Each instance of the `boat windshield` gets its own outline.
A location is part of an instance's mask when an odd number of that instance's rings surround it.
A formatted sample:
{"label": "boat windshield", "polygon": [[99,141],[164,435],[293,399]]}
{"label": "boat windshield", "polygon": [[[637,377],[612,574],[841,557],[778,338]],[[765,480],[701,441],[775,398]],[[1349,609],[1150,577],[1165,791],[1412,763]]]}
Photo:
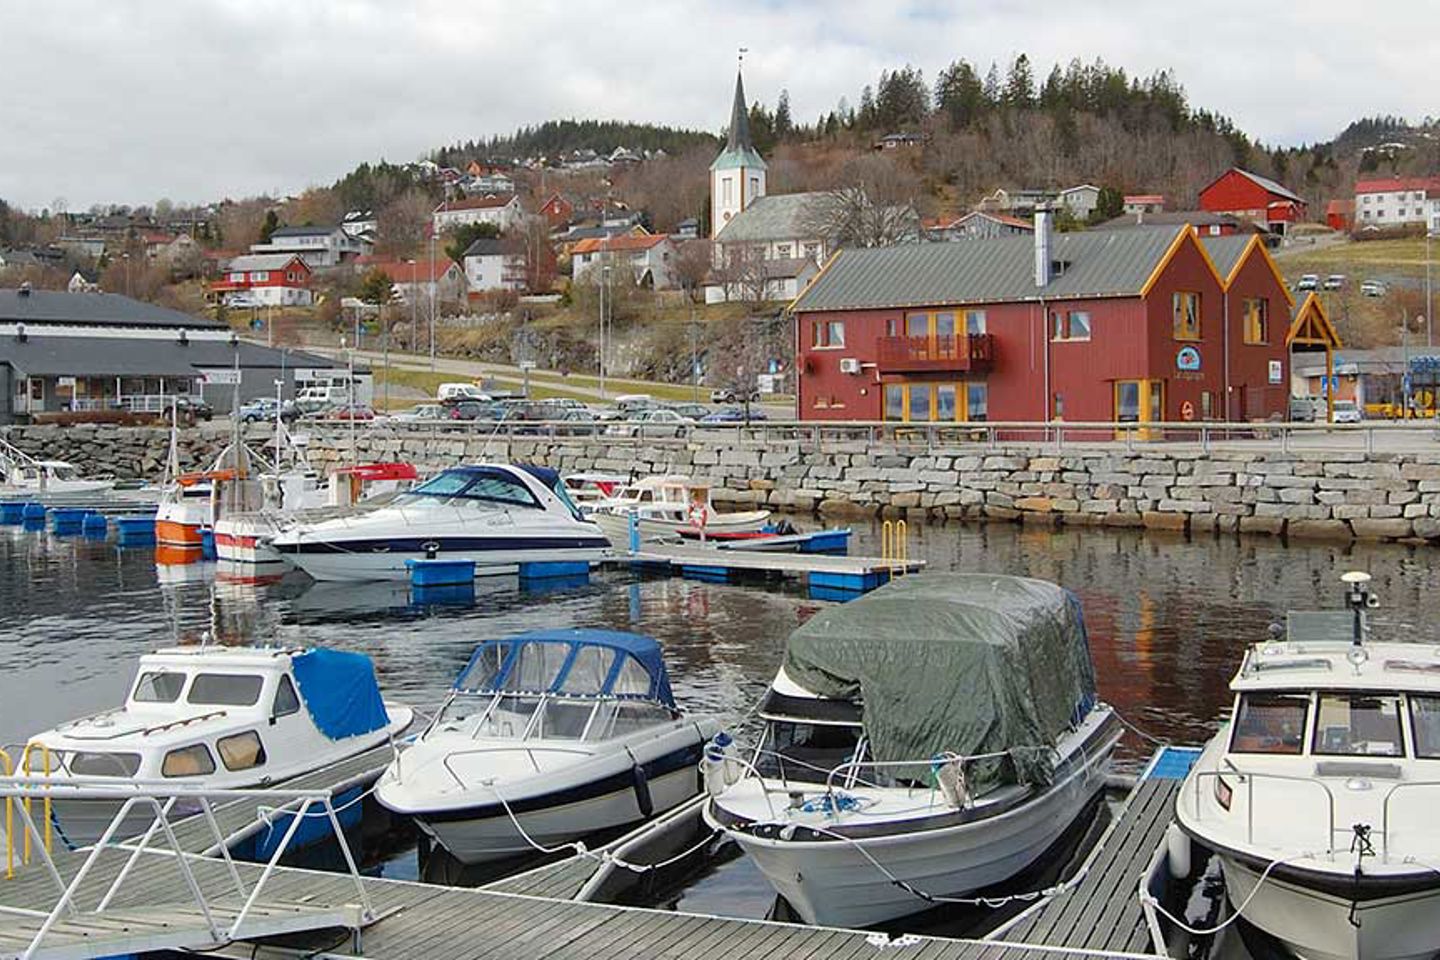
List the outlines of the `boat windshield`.
{"label": "boat windshield", "polygon": [[1241,696],[1237,711],[1230,747],[1231,752],[1298,755],[1303,752],[1305,727],[1309,696],[1300,694],[1249,693]]}
{"label": "boat windshield", "polygon": [[558,479],[552,487],[552,491],[576,520],[583,519],[581,512],[572,499],[566,485],[563,480]]}
{"label": "boat windshield", "polygon": [[863,730],[859,725],[841,724],[814,724],[788,720],[776,720],[769,723],[757,767],[764,776],[809,783],[824,783],[832,769],[842,764],[863,758]]}
{"label": "boat windshield", "polygon": [[665,706],[649,702],[586,698],[552,695],[502,694],[487,698],[457,692],[439,712],[434,729],[446,732],[464,732],[477,739],[550,740],[579,740],[593,742],[623,737],[675,720],[675,715]]}
{"label": "boat windshield", "polygon": [[1317,755],[1372,756],[1399,757],[1405,754],[1400,717],[1400,697],[1393,695],[1327,693],[1319,696],[1317,717],[1312,752]]}
{"label": "boat windshield", "polygon": [[512,507],[535,508],[541,507],[533,493],[518,479],[500,470],[455,470],[442,473],[404,495],[405,500],[436,500],[447,503],[493,503]]}

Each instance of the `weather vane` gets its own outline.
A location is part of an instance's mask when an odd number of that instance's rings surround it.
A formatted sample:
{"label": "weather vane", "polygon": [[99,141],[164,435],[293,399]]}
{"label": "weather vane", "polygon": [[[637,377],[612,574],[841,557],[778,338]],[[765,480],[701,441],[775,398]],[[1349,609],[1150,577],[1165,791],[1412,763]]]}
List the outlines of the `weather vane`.
{"label": "weather vane", "polygon": [[743,66],[743,59],[746,53],[748,53],[748,48],[740,47],[738,51],[738,62],[740,66]]}

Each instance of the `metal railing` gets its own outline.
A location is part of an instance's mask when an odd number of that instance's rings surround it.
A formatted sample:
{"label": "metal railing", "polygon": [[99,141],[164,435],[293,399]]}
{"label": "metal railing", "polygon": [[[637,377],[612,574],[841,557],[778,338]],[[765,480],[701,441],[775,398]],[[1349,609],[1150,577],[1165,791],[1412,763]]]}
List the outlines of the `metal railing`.
{"label": "metal railing", "polygon": [[[1232,780],[1245,786],[1246,826],[1246,843],[1254,843],[1254,786],[1257,780],[1272,781],[1319,789],[1325,794],[1327,805],[1327,824],[1325,847],[1327,855],[1332,856],[1336,853],[1335,797],[1328,785],[1313,778],[1263,772],[1232,770],[1194,771],[1194,789],[1192,793],[1193,809],[1197,822],[1205,818],[1200,785],[1207,781],[1223,780],[1228,789]],[[1210,788],[1213,798],[1216,785],[1212,781]]]}
{"label": "metal railing", "polygon": [[[27,836],[35,838],[44,867],[58,891],[58,898],[49,912],[2,906],[0,911],[44,920],[21,957],[31,957],[62,917],[78,918],[82,913],[77,905],[78,893],[107,850],[128,850],[128,858],[98,900],[92,915],[104,915],[144,853],[165,853],[149,849],[157,833],[162,833],[181,880],[215,944],[244,939],[245,923],[306,816],[323,816],[329,821],[359,899],[361,924],[373,921],[375,913],[328,790],[218,789],[169,781],[7,776],[0,778],[0,798],[15,802]],[[281,840],[253,884],[247,887],[229,851],[211,803],[217,800],[275,800],[290,820]],[[67,885],[30,812],[29,801],[42,798],[48,807],[52,800],[119,803],[118,809]],[[185,852],[177,838],[171,816],[179,801],[198,807],[228,873],[229,884],[243,903],[230,926],[222,927],[190,864],[206,858]],[[137,809],[149,811],[154,817],[136,845],[127,845],[119,834]]]}
{"label": "metal railing", "polygon": [[883,520],[881,534],[881,557],[892,575],[898,574],[902,575],[908,571],[908,523],[905,519],[894,520]]}
{"label": "metal railing", "polygon": [[987,369],[994,358],[993,334],[950,334],[933,336],[923,335],[906,335],[881,337],[878,342],[877,366],[881,371],[974,370]]}
{"label": "metal railing", "polygon": [[[33,758],[38,751],[43,760],[41,772],[47,779],[54,770],[51,751],[44,743],[29,742],[21,750],[19,767],[15,765],[10,749],[0,748],[0,772],[6,777],[14,776],[18,772],[27,777],[37,772],[34,768]],[[17,859],[14,843],[14,810],[17,798],[6,796],[4,802],[5,877],[12,880]],[[44,822],[43,845],[48,855],[53,849],[53,830],[51,802],[48,796],[43,800],[43,816]],[[28,831],[23,834],[22,847],[18,861],[22,865],[27,865],[32,861],[31,836]],[[27,814],[32,813],[32,798],[26,797],[21,801]]]}

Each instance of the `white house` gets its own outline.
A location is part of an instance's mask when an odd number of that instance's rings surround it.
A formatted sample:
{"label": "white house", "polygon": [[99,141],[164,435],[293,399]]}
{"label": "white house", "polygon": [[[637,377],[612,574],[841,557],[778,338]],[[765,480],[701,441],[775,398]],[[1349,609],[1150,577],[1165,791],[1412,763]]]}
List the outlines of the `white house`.
{"label": "white house", "polygon": [[497,195],[490,194],[445,202],[435,208],[432,214],[433,229],[437,235],[464,225],[490,223],[505,231],[515,224],[523,214],[518,197],[513,194]]}
{"label": "white house", "polygon": [[1123,214],[1138,215],[1163,212],[1165,208],[1165,196],[1158,194],[1128,194],[1123,196]]}
{"label": "white house", "polygon": [[291,254],[300,256],[311,269],[338,266],[341,262],[368,254],[370,243],[351,235],[339,225],[282,226],[273,232],[268,242],[250,245],[251,254],[268,255]]}
{"label": "white house", "polygon": [[1383,178],[1358,181],[1355,186],[1354,225],[1357,229],[1397,227],[1414,224],[1427,224],[1431,232],[1440,231],[1440,177],[1423,178]]}
{"label": "white house", "polygon": [[463,253],[465,283],[470,294],[478,294],[490,290],[505,289],[518,290],[523,289],[525,282],[525,269],[524,258],[518,254],[507,252],[505,242],[496,238],[478,238]]}
{"label": "white house", "polygon": [[1060,207],[1068,211],[1072,217],[1078,220],[1086,220],[1098,206],[1099,202],[1100,188],[1088,183],[1067,188],[1058,192],[1056,201]]}
{"label": "white house", "polygon": [[400,260],[383,260],[367,264],[366,270],[379,270],[392,280],[392,292],[397,301],[408,304],[418,296],[418,302],[428,303],[432,297],[440,304],[456,303],[465,295],[467,285],[463,270],[447,256],[442,255],[432,262],[424,257],[410,261]]}
{"label": "white house", "polygon": [[948,242],[972,239],[984,239],[1004,236],[1029,235],[1034,231],[1031,222],[1004,214],[973,211],[953,220],[943,220],[929,224],[926,229],[927,236],[933,240]]}
{"label": "white house", "polygon": [[677,250],[668,234],[645,234],[586,239],[574,245],[571,252],[572,276],[578,281],[591,276],[596,270],[607,266],[618,270],[628,265],[634,284],[657,289],[669,289],[675,286],[674,272]]}

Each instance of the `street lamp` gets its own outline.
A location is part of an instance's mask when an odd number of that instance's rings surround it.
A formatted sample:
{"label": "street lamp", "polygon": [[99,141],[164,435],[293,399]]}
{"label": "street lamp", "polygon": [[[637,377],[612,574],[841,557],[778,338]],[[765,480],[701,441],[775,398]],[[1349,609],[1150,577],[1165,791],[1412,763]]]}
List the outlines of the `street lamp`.
{"label": "street lamp", "polygon": [[599,357],[599,390],[602,400],[606,397],[605,377],[606,357],[606,295],[609,285],[610,267],[606,265],[601,268],[601,283],[599,289],[600,336]]}
{"label": "street lamp", "polygon": [[435,273],[435,233],[432,228],[429,239],[430,265],[430,285],[429,289],[430,301],[429,326],[429,350],[430,368],[432,372],[436,369],[436,347],[435,336],[437,279]]}
{"label": "street lamp", "polygon": [[412,281],[409,296],[411,304],[411,319],[409,343],[410,350],[414,353],[416,346],[417,318],[416,316],[418,297],[417,260],[413,257],[406,260],[412,266]]}

